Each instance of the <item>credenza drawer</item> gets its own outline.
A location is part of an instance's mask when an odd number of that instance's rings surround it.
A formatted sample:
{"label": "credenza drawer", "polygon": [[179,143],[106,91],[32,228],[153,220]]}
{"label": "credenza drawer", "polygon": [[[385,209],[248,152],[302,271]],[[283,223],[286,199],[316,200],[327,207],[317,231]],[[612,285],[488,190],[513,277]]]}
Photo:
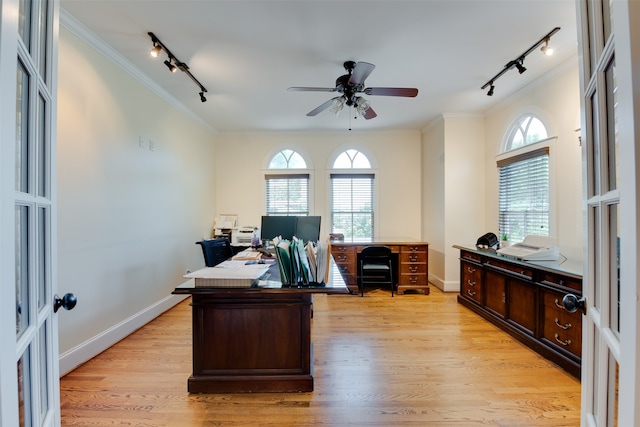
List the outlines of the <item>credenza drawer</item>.
{"label": "credenza drawer", "polygon": [[571,313],[565,310],[562,304],[563,294],[545,290],[542,291],[543,297],[544,312],[543,325],[543,338],[554,345],[579,357],[581,356],[582,322],[582,316],[580,312]]}

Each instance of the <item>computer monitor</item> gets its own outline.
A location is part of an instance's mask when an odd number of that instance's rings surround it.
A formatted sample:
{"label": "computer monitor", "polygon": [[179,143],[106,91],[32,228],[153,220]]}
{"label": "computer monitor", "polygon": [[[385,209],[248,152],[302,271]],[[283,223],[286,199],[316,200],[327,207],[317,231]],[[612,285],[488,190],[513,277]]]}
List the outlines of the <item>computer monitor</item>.
{"label": "computer monitor", "polygon": [[297,222],[295,236],[300,239],[304,242],[311,241],[318,242],[320,234],[321,216],[297,216]]}
{"label": "computer monitor", "polygon": [[260,234],[261,232],[261,239],[268,242],[272,241],[274,237],[280,236],[284,239],[291,240],[296,231],[297,216],[262,216]]}

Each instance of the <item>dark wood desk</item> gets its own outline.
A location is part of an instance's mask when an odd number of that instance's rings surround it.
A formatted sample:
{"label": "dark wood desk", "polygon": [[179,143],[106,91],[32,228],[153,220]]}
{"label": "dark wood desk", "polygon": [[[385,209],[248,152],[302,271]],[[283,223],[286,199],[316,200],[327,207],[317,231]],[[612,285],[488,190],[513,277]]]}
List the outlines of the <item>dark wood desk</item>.
{"label": "dark wood desk", "polygon": [[367,245],[384,245],[390,247],[397,261],[394,266],[396,270],[395,277],[397,281],[397,293],[401,295],[408,290],[417,290],[428,296],[429,292],[428,273],[428,242],[388,239],[378,239],[367,242],[330,241],[330,249],[345,282],[350,289],[352,293],[358,293],[358,255]]}
{"label": "dark wood desk", "polygon": [[258,287],[236,289],[222,288],[197,288],[193,285],[174,288],[173,294],[189,294],[192,298],[193,373],[188,380],[188,391],[192,393],[279,392],[308,392],[314,389],[312,358],[311,327],[311,306],[313,293],[345,294],[349,291],[332,261],[329,283],[322,287],[283,287],[279,281],[266,281]]}

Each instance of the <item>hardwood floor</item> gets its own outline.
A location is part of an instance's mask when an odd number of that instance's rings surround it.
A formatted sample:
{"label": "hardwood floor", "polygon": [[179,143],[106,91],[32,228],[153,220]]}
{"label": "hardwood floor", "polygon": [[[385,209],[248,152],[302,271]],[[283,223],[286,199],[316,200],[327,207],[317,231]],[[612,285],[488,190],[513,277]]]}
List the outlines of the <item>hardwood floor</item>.
{"label": "hardwood floor", "polygon": [[392,298],[387,290],[369,291],[363,298],[353,295],[315,295],[313,326],[315,391],[311,393],[242,394],[190,394],[186,392],[187,379],[191,372],[191,311],[188,299],[114,346],[61,379],[62,426],[312,426],[578,426],[580,422],[580,383],[565,372],[457,303],[455,295],[432,288],[431,295],[408,294]]}

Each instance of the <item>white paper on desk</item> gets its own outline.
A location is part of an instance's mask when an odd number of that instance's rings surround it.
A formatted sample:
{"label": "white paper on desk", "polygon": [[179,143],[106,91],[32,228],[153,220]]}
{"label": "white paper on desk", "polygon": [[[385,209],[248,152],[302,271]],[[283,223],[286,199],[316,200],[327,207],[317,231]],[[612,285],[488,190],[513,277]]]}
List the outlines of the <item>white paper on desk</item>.
{"label": "white paper on desk", "polygon": [[[214,267],[206,267],[183,276],[185,278],[219,279],[257,279],[268,271],[268,267],[263,264],[246,265],[244,261],[224,261],[224,262]],[[220,267],[224,263],[228,263],[226,266]]]}

